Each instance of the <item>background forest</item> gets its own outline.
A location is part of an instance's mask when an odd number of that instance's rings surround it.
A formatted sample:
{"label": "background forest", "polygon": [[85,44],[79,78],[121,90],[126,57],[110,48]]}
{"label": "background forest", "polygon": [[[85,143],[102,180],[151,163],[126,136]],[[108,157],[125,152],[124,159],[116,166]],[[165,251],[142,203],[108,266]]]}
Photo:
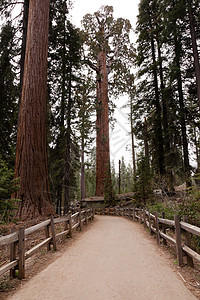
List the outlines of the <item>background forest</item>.
{"label": "background forest", "polygon": [[[129,35],[132,29],[129,21],[121,19],[113,20],[111,7],[102,7],[95,16],[101,20],[106,20],[108,28],[112,28],[112,47],[105,40],[107,57],[111,63],[107,65],[107,71],[112,75],[108,78],[109,110],[109,119],[111,124],[116,98],[120,95],[127,95],[129,99],[130,140],[132,144],[132,161],[128,164],[121,157],[120,166],[113,161],[110,169],[112,182],[106,188],[113,191],[112,196],[117,194],[135,192],[135,203],[142,205],[157,205],[157,209],[165,207],[168,213],[177,209],[183,214],[188,213],[193,222],[199,223],[200,199],[199,183],[200,163],[200,66],[199,62],[200,40],[200,4],[198,0],[140,0],[136,29],[134,29],[136,40],[135,44],[130,43]],[[71,1],[63,0],[50,0],[48,47],[47,92],[47,136],[48,170],[51,200],[57,213],[60,214],[62,206],[65,213],[69,210],[69,205],[84,198],[95,196],[96,178],[96,153],[95,140],[96,124],[95,120],[99,107],[97,102],[96,85],[98,81],[95,70],[96,52],[102,37],[95,29],[92,16],[88,14],[83,19],[83,28],[76,28],[70,20]],[[16,156],[17,133],[23,82],[25,51],[29,13],[29,0],[12,2],[3,0],[0,7],[1,22],[0,29],[0,174],[0,209],[1,221],[8,221],[21,201],[10,198],[15,194],[20,184],[20,179],[13,179]],[[175,194],[175,187],[185,184],[189,191]],[[154,203],[156,197],[152,190],[161,190],[161,204]],[[122,43],[126,40],[126,45]]]}

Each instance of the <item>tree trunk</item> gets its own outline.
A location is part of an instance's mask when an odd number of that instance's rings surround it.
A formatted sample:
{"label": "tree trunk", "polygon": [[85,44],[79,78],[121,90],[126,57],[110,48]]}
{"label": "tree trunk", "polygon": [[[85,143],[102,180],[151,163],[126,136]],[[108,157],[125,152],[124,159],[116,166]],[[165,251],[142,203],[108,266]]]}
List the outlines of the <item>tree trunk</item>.
{"label": "tree trunk", "polygon": [[85,168],[84,153],[84,137],[82,137],[81,140],[81,200],[85,198]]}
{"label": "tree trunk", "polygon": [[150,160],[149,162],[150,158],[149,151],[148,138],[148,134],[147,121],[145,117],[144,119],[144,130],[143,134],[144,142],[145,158],[147,165],[148,171],[150,168]]}
{"label": "tree trunk", "polygon": [[121,188],[121,162],[119,159],[119,172],[118,185],[118,194],[120,194]]}
{"label": "tree trunk", "polygon": [[20,178],[20,188],[15,197],[21,199],[18,213],[21,218],[33,218],[39,215],[46,215],[54,214],[54,210],[51,203],[49,188],[47,158],[47,61],[48,39],[49,17],[49,0],[39,1],[41,0],[30,0],[29,7],[29,15],[27,36],[26,51],[24,69],[24,76],[21,101],[17,139],[16,159],[15,170],[15,176]]}
{"label": "tree trunk", "polygon": [[197,138],[197,136],[196,127],[194,127],[194,139],[195,149],[196,155],[197,169],[197,173],[199,173],[200,169],[200,161],[199,146],[199,142]]}
{"label": "tree trunk", "polygon": [[23,28],[22,41],[21,50],[20,67],[20,92],[19,103],[19,107],[20,109],[21,98],[23,82],[24,69],[25,55],[26,49],[27,31],[28,24],[29,6],[29,0],[24,0],[23,10],[24,8],[23,15]]}
{"label": "tree trunk", "polygon": [[165,169],[168,182],[169,188],[173,190],[173,178],[171,162],[171,156],[170,137],[169,132],[168,113],[168,108],[166,95],[165,88],[163,72],[162,59],[161,48],[159,40],[159,39],[158,35],[156,39],[157,40],[158,58],[159,63],[160,83],[161,94],[162,106],[162,111],[163,117],[162,117],[164,144],[163,142],[164,148],[164,156],[166,169]]}
{"label": "tree trunk", "polygon": [[69,69],[69,73],[68,92],[68,96],[67,115],[67,120],[66,139],[66,148],[65,167],[65,176],[64,187],[65,185],[64,192],[64,214],[67,214],[69,210],[70,194],[70,178],[71,158],[71,120],[72,100],[72,68],[70,64]]}
{"label": "tree trunk", "polygon": [[157,71],[156,62],[155,47],[154,42],[153,35],[151,32],[151,49],[152,53],[153,71],[154,82],[155,98],[155,102],[154,100],[156,110],[155,123],[154,125],[155,129],[156,150],[157,150],[156,156],[158,157],[158,169],[159,173],[161,176],[164,175],[165,172],[164,157],[163,137],[162,130],[161,112],[161,108],[159,98],[159,91],[158,86]]}
{"label": "tree trunk", "polygon": [[197,45],[196,38],[195,27],[193,13],[192,9],[191,0],[188,0],[188,7],[189,15],[190,25],[190,29],[191,35],[192,45],[194,60],[194,65],[196,78],[197,90],[197,94],[199,109],[200,107],[200,68],[199,57]]}
{"label": "tree trunk", "polygon": [[130,100],[130,108],[131,112],[130,113],[131,129],[131,135],[132,147],[132,151],[133,167],[133,176],[135,179],[136,173],[136,165],[135,150],[134,136],[133,127],[133,109],[132,100]]}
{"label": "tree trunk", "polygon": [[180,112],[180,121],[182,136],[183,153],[184,161],[184,165],[186,180],[186,181],[189,187],[190,183],[190,179],[189,181],[190,173],[189,157],[188,148],[187,133],[186,128],[185,113],[184,96],[183,96],[182,79],[181,72],[180,63],[181,43],[177,39],[175,35],[175,63],[177,70],[177,77],[176,75],[178,85],[178,89]]}
{"label": "tree trunk", "polygon": [[103,50],[98,54],[98,58],[97,91],[97,121],[96,123],[97,127],[96,150],[96,196],[104,196],[104,186],[105,180],[111,183],[110,162],[109,137],[109,125],[108,102],[108,81],[106,65],[106,54]]}
{"label": "tree trunk", "polygon": [[[159,62],[160,81],[161,94],[162,100],[163,124],[163,128],[164,140],[165,150],[166,156],[169,156],[170,150],[169,135],[168,116],[167,104],[166,97],[164,91],[165,87],[163,75],[162,58],[161,52],[160,45],[158,38],[157,39],[158,56]],[[166,164],[168,167],[169,165],[168,160],[167,159]]]}

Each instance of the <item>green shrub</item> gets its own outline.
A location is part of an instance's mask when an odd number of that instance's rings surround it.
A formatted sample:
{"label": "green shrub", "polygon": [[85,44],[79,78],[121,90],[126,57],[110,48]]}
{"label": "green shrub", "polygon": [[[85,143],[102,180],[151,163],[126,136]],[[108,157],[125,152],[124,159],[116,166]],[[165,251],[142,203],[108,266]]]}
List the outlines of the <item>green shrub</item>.
{"label": "green shrub", "polygon": [[174,216],[177,212],[175,210],[168,206],[164,203],[159,202],[158,204],[158,202],[156,203],[150,204],[147,206],[149,210],[153,215],[154,212],[158,212],[158,213],[161,218],[161,213],[164,212],[165,214],[165,218],[168,219],[174,220]]}
{"label": "green shrub", "polygon": [[14,171],[8,168],[8,164],[2,160],[0,158],[0,221],[3,222],[8,222],[12,220],[14,216],[14,212],[17,208],[17,205],[20,200],[13,198],[11,198],[11,195],[16,192],[19,188],[19,178],[14,178]]}

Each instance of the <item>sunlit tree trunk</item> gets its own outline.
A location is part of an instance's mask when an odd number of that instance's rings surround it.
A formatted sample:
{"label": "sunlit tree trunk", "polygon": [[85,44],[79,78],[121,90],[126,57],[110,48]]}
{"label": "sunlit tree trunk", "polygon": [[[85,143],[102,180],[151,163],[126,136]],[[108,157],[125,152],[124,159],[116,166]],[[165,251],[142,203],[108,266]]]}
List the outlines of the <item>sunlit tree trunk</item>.
{"label": "sunlit tree trunk", "polygon": [[47,160],[47,61],[48,39],[49,17],[49,0],[30,0],[29,5],[29,13],[24,71],[24,75],[18,127],[15,171],[15,176],[20,178],[20,188],[16,196],[21,200],[19,208],[19,216],[25,218],[33,218],[39,215],[49,215],[55,213],[51,203],[49,188]]}
{"label": "sunlit tree trunk", "polygon": [[96,196],[103,196],[104,192],[104,186],[105,180],[111,182],[110,167],[110,162],[109,139],[109,125],[108,102],[108,80],[106,64],[106,53],[102,50],[98,55],[98,65],[97,94],[97,124],[96,155]]}

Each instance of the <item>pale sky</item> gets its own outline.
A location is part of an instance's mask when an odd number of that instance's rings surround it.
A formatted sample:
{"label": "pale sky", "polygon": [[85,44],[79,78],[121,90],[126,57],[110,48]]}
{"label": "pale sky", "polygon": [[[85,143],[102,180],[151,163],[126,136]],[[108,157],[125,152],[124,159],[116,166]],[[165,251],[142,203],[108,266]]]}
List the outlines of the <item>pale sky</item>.
{"label": "pale sky", "polygon": [[82,18],[85,14],[90,13],[92,14],[98,10],[102,5],[106,5],[113,6],[114,10],[114,16],[115,18],[120,17],[124,18],[129,19],[133,27],[135,25],[136,21],[136,17],[138,13],[138,5],[140,1],[141,0],[87,0],[73,0],[73,8],[70,13],[71,13],[73,18],[73,22],[76,26],[80,27],[81,22]]}
{"label": "pale sky", "polygon": [[[128,102],[128,97],[122,97],[116,100],[117,107],[114,116],[117,121],[113,130],[110,130],[110,147],[111,161],[114,160],[116,169],[118,164],[119,159],[123,156],[125,157],[125,161],[126,163],[130,162],[132,165],[131,146],[131,137],[129,133],[130,131],[130,126],[128,118],[129,109],[125,108],[121,108]],[[102,5],[106,5],[113,6],[114,10],[114,17],[116,18],[121,17],[129,20],[134,28],[137,21],[138,9],[138,5],[141,0],[109,0],[105,1],[101,0],[74,0],[73,9],[69,12],[72,16],[72,23],[78,27],[81,27],[81,21],[84,15],[88,13],[92,14],[97,11]],[[129,151],[126,150],[128,147]]]}

